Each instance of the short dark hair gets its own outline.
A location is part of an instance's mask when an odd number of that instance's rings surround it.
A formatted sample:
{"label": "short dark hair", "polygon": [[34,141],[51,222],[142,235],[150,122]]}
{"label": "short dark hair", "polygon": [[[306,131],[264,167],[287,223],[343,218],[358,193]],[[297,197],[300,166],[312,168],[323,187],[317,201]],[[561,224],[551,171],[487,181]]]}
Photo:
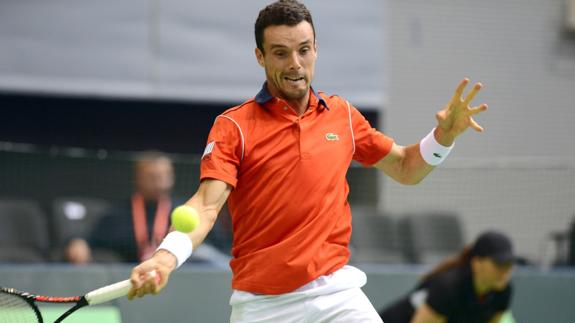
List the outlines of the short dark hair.
{"label": "short dark hair", "polygon": [[314,42],[315,40],[315,30],[311,14],[307,8],[301,3],[295,0],[279,0],[267,6],[259,12],[259,14],[255,24],[255,36],[257,48],[264,53],[263,44],[263,36],[265,28],[274,25],[283,25],[294,26],[306,20],[312,27],[314,35]]}

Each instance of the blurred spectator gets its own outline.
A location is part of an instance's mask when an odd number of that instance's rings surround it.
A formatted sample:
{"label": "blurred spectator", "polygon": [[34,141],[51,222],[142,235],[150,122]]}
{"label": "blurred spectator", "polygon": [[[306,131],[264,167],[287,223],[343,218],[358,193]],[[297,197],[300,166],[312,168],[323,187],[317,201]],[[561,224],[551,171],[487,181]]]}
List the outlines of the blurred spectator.
{"label": "blurred spectator", "polygon": [[569,265],[571,266],[575,266],[575,217],[571,223],[570,228],[568,232],[568,260],[567,260]]}
{"label": "blurred spectator", "polygon": [[[173,165],[171,159],[165,154],[158,152],[145,152],[138,157],[134,165],[135,190],[130,199],[113,207],[111,211],[96,224],[87,241],[81,238],[73,239],[67,244],[65,252],[66,261],[75,264],[82,264],[100,260],[97,255],[103,255],[104,260],[118,259],[127,262],[136,262],[144,260],[150,257],[169,230],[170,214],[173,209],[184,202],[173,199],[172,190],[175,182]],[[215,234],[222,235],[221,228],[212,235],[206,238],[205,247],[196,249],[190,261],[214,263],[227,267],[229,256],[213,246],[211,242],[216,239]]]}
{"label": "blurred spectator", "polygon": [[64,256],[67,261],[74,264],[83,264],[88,263],[92,261],[91,249],[86,240],[80,238],[76,238],[69,241]]}
{"label": "blurred spectator", "polygon": [[512,317],[509,313],[512,295],[512,289],[510,281],[515,260],[512,244],[509,238],[503,234],[495,231],[489,231],[480,235],[474,244],[466,247],[457,255],[444,261],[424,276],[418,285],[409,294],[382,310],[380,314],[385,323],[401,323],[446,322],[491,323],[512,321]]}

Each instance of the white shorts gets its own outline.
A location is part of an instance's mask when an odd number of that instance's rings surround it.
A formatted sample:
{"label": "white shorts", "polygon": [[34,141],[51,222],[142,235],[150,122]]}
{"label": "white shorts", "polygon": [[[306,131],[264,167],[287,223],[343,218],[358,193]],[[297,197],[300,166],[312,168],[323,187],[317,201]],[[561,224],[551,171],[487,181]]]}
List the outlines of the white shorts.
{"label": "white shorts", "polygon": [[230,323],[261,323],[265,322],[276,323],[319,323],[328,322],[332,323],[339,322],[344,323],[355,322],[383,322],[361,288],[366,282],[366,275],[360,270],[351,266],[346,266],[327,276],[322,276],[292,292],[279,295],[260,295],[242,291],[234,290],[230,300],[232,310]]}

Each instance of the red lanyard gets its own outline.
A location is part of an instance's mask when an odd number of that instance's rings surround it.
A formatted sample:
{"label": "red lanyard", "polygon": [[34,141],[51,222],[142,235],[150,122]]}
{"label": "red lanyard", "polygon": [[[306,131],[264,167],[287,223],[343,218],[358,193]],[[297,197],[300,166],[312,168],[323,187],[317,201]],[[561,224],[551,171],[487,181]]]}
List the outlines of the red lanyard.
{"label": "red lanyard", "polygon": [[147,253],[148,253],[150,248],[155,249],[165,236],[168,230],[168,220],[171,207],[171,202],[169,197],[163,197],[158,200],[156,212],[154,219],[153,231],[153,235],[152,239],[149,238],[145,204],[145,200],[141,194],[135,193],[132,197],[132,213],[135,237],[138,249],[139,259]]}

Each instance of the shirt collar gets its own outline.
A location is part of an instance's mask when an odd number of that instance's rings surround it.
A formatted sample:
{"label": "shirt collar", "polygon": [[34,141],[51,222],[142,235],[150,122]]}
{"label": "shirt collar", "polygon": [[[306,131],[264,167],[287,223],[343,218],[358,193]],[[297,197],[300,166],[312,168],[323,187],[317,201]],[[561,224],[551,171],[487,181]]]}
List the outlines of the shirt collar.
{"label": "shirt collar", "polygon": [[[258,104],[263,105],[268,102],[272,100],[274,97],[269,92],[267,88],[267,82],[264,82],[264,83],[261,89],[257,95],[256,94],[255,100]],[[310,87],[313,95],[318,99],[318,105],[322,105],[328,110],[330,109],[324,99],[320,96],[318,94],[314,89],[313,87]]]}

